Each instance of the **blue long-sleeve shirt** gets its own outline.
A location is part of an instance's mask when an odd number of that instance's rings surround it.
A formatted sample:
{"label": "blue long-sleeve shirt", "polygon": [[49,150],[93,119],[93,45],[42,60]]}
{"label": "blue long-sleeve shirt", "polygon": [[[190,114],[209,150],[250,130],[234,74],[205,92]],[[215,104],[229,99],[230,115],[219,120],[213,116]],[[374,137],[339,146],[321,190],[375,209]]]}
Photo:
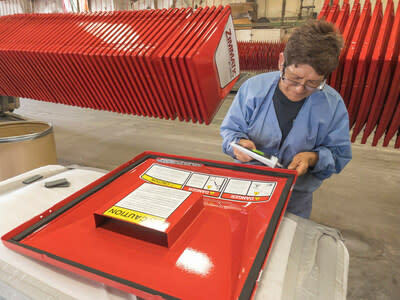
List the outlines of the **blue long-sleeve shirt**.
{"label": "blue long-sleeve shirt", "polygon": [[[341,96],[331,87],[327,86],[321,91],[317,91],[307,97],[294,122],[292,128],[281,146],[280,143],[282,136],[272,100],[273,95],[280,79],[279,72],[271,72],[252,77],[241,86],[221,126],[220,131],[223,141],[223,151],[234,158],[233,150],[229,143],[233,141],[237,142],[242,138],[252,140],[258,149],[268,154],[277,156],[283,166],[287,167],[297,153],[313,151],[318,153],[319,158],[317,164],[297,180],[294,191],[311,193],[319,187],[324,179],[328,178],[334,173],[339,173],[352,158],[351,145],[349,135],[349,127],[348,114]],[[259,162],[252,160],[251,164],[259,164]]]}

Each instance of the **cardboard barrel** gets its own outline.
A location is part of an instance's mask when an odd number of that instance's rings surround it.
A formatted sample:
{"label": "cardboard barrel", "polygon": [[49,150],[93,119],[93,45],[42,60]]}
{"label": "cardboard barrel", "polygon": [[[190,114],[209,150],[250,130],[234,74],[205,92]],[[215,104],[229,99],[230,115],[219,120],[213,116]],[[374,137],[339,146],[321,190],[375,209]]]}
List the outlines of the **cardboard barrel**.
{"label": "cardboard barrel", "polygon": [[0,123],[0,180],[6,179],[41,166],[58,163],[57,162],[54,135],[52,125],[44,122],[32,121],[20,121],[16,122],[10,122]]}

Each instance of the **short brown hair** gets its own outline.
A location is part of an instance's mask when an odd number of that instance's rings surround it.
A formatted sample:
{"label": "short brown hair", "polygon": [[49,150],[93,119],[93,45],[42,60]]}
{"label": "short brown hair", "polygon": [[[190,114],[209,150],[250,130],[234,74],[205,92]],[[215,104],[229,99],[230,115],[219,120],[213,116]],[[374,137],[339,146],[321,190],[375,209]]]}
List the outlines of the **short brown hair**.
{"label": "short brown hair", "polygon": [[307,22],[294,30],[292,34],[289,38],[284,51],[285,63],[287,65],[309,64],[319,75],[328,76],[331,72],[335,70],[338,64],[340,52],[343,46],[343,39],[340,33],[333,24],[327,22],[322,20],[313,20]]}

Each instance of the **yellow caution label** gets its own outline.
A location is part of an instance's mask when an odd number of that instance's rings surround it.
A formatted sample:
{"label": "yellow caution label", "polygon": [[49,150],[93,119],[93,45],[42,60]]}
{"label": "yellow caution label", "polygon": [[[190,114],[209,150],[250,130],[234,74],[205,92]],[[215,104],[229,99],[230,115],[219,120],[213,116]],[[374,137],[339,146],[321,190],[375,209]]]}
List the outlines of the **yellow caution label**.
{"label": "yellow caution label", "polygon": [[125,221],[140,224],[147,220],[151,219],[156,220],[165,220],[164,218],[158,217],[151,215],[135,211],[129,209],[123,208],[117,206],[113,206],[103,213],[103,215],[112,217]]}
{"label": "yellow caution label", "polygon": [[183,188],[182,187],[182,185],[174,183],[173,183],[166,181],[154,178],[146,174],[142,175],[142,178],[146,180],[155,184],[165,186],[174,188],[179,189]]}

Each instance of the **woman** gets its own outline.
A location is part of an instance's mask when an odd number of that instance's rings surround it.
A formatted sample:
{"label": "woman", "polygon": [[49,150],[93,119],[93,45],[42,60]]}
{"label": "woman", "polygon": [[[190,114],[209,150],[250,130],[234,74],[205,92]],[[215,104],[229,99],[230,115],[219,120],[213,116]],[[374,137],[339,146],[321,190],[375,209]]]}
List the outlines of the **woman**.
{"label": "woman", "polygon": [[322,181],[335,173],[339,173],[352,158],[349,131],[348,113],[341,97],[334,89],[325,84],[326,79],[337,66],[343,42],[342,38],[333,25],[324,21],[315,20],[302,25],[293,32],[279,58],[279,72],[266,73],[253,77],[244,83],[239,90],[221,126],[220,131],[223,138],[223,151],[235,158],[238,162],[257,164],[252,158],[230,146],[230,142],[236,142],[248,148],[260,150],[267,154],[277,156],[280,162],[285,168],[296,170],[299,175],[286,210],[305,218],[309,218],[312,206],[312,193],[321,185]]}

